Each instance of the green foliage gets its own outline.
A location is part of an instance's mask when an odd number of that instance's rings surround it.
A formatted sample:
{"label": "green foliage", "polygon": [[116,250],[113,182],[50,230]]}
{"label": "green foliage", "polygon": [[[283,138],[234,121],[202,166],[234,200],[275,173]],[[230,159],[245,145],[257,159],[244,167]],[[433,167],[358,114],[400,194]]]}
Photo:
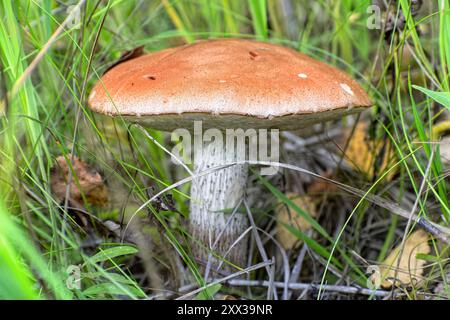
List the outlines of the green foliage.
{"label": "green foliage", "polygon": [[450,92],[437,92],[418,86],[414,86],[412,87],[424,93],[431,98],[442,105],[443,106],[450,110]]}
{"label": "green foliage", "polygon": [[134,254],[138,252],[139,251],[135,248],[130,246],[119,246],[111,248],[104,250],[102,250],[90,258],[90,262],[93,263],[101,262],[110,260],[116,257],[124,256],[125,255]]}
{"label": "green foliage", "polygon": [[33,288],[33,284],[35,280],[31,272],[17,251],[18,244],[10,242],[12,240],[9,236],[17,232],[17,227],[9,220],[5,209],[0,202],[0,299],[35,299],[38,297],[37,293]]}
{"label": "green foliage", "polygon": [[268,38],[267,17],[267,4],[266,0],[248,0],[250,10],[252,18],[253,26],[255,33],[260,40]]}

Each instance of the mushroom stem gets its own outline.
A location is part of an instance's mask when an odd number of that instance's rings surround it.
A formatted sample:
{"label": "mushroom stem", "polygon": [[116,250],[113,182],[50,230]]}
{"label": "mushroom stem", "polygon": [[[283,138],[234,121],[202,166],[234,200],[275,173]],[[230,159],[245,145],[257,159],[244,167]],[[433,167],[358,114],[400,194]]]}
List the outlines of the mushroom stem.
{"label": "mushroom stem", "polygon": [[[212,271],[217,268],[221,260],[226,260],[238,266],[243,266],[247,257],[248,237],[245,237],[233,246],[234,242],[244,233],[248,226],[247,216],[238,210],[233,210],[238,205],[244,194],[248,173],[248,164],[236,165],[197,177],[193,180],[191,188],[190,231],[195,242],[193,246],[194,254],[202,266],[208,262],[208,257],[211,252]],[[213,167],[219,166],[234,160],[235,156],[230,159],[230,154],[226,154],[225,147],[222,143],[218,144],[214,142],[202,142],[199,146],[195,146],[194,173],[199,173]],[[225,261],[222,265],[223,271],[228,272],[232,270]]]}

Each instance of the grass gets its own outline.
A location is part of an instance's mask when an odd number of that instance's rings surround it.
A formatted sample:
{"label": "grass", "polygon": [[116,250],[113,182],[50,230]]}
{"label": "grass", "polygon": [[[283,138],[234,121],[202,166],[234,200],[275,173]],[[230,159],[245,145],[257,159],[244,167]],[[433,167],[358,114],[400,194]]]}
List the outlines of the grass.
{"label": "grass", "polygon": [[[417,215],[446,227],[450,221],[450,205],[448,199],[448,164],[441,160],[440,149],[446,147],[435,142],[445,134],[445,128],[438,137],[433,134],[443,121],[449,121],[450,23],[450,5],[448,0],[425,3],[417,15],[411,15],[410,0],[400,0],[393,6],[396,13],[407,18],[401,31],[389,38],[380,30],[369,30],[366,25],[368,1],[345,0],[295,1],[255,0],[242,1],[224,0],[117,0],[80,2],[80,20],[65,25],[59,34],[54,34],[68,16],[67,8],[54,0],[1,1],[0,40],[0,100],[4,110],[0,109],[0,299],[46,299],[141,298],[174,290],[189,283],[207,285],[187,243],[190,237],[184,226],[188,215],[189,183],[171,190],[176,211],[161,211],[149,204],[138,210],[153,195],[186,177],[184,169],[171,165],[170,158],[160,145],[168,147],[168,137],[163,133],[131,126],[121,118],[113,120],[91,114],[86,104],[90,89],[107,67],[125,51],[143,45],[148,52],[214,37],[244,37],[286,45],[337,66],[351,74],[367,89],[376,106],[363,117],[370,125],[369,136],[393,147],[394,179],[376,164],[375,177],[337,165],[335,180],[369,194],[379,196],[409,211],[417,201]],[[316,194],[321,213],[314,218],[286,197],[286,188],[306,184],[293,172],[284,169],[283,177],[292,183],[287,185],[275,179],[256,178],[255,185],[268,195],[271,205],[251,207],[258,225],[269,233],[273,230],[275,204],[283,203],[310,222],[312,230],[309,234],[291,226],[285,226],[305,244],[306,255],[299,280],[305,283],[365,286],[368,276],[365,272],[368,265],[382,262],[387,255],[415,226],[365,197],[357,198],[343,191]],[[70,161],[74,153],[101,173],[109,189],[109,200],[105,207],[83,204],[89,224],[83,224],[69,203],[56,198],[51,189],[52,167],[60,154]],[[425,285],[398,288],[406,300],[435,296],[435,287],[441,283],[446,290],[439,295],[448,298],[448,245],[432,237],[433,252],[426,257]],[[143,239],[132,245],[99,231],[104,221],[127,222],[132,215],[136,223],[131,225],[132,234]],[[215,285],[197,295],[198,299],[210,298],[218,292],[251,299],[266,296],[264,289],[241,290],[235,287]],[[373,298],[319,290],[309,293],[307,299]],[[80,267],[82,289],[69,289],[66,284],[69,268]],[[321,167],[314,150],[306,154],[311,171]],[[267,280],[265,268],[250,272],[250,279]],[[329,129],[353,126],[349,119],[329,125]],[[296,262],[299,249],[288,251],[290,267]],[[267,251],[276,252],[273,242],[267,237],[264,241]],[[255,247],[251,255],[253,265],[262,262]],[[283,278],[282,266],[275,270],[276,281]],[[73,166],[71,173],[76,184],[81,183]],[[306,157],[294,153],[289,159]],[[425,189],[419,188],[425,178]],[[100,220],[100,227],[91,221]]]}

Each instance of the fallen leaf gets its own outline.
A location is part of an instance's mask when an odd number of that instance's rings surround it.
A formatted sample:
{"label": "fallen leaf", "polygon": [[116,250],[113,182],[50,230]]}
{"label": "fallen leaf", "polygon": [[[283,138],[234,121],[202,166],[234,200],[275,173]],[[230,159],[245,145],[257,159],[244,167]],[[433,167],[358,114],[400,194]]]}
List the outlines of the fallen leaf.
{"label": "fallen leaf", "polygon": [[[337,185],[320,178],[314,178],[312,182],[308,185],[306,193],[310,195],[318,195],[326,193],[332,193],[337,191],[338,189]],[[321,175],[324,177],[329,179],[333,179],[335,177],[335,173],[333,171],[329,170],[323,174]]]}
{"label": "fallen leaf", "polygon": [[[71,161],[72,167],[68,164],[64,156],[60,156],[56,158],[56,161],[51,171],[51,180],[50,178],[52,192],[58,200],[60,202],[64,201],[66,197],[67,184],[70,182],[69,202],[73,205],[78,206],[83,206],[83,204],[92,205],[97,205],[102,206],[106,204],[107,200],[107,189],[100,174],[91,168],[83,161],[76,157],[72,157],[69,153],[66,158],[73,161]],[[71,167],[73,168],[71,180],[70,177]]]}
{"label": "fallen leaf", "polygon": [[[428,243],[429,237],[425,231],[421,230],[417,230],[409,236],[405,242],[403,252],[400,257],[400,245],[393,249],[382,264],[379,267],[379,274],[374,273],[371,277],[371,281],[375,283],[380,280],[381,287],[386,289],[390,288],[394,285],[408,285],[412,284],[416,285],[422,278],[425,262],[427,261],[417,258],[417,254],[428,254],[430,251],[430,247]],[[382,277],[377,279],[376,277]]]}
{"label": "fallen leaf", "polygon": [[[276,238],[286,251],[293,248],[299,243],[299,239],[286,228],[285,225],[289,225],[298,229],[304,232],[310,229],[311,225],[304,218],[284,204],[281,204],[276,211],[276,218],[277,222],[276,227]],[[288,193],[286,196],[301,209],[308,213],[312,217],[316,216],[316,206],[311,197],[306,195],[299,196],[298,194],[292,193]]]}
{"label": "fallen leaf", "polygon": [[443,137],[440,143],[440,155],[442,163],[449,165],[450,163],[450,136],[447,136]]}
{"label": "fallen leaf", "polygon": [[144,46],[140,46],[127,51],[126,51],[121,54],[120,58],[108,67],[104,72],[104,74],[108,72],[111,69],[120,64],[124,62],[138,57],[143,55],[144,53]]}
{"label": "fallen leaf", "polygon": [[[349,128],[344,129],[341,139],[339,139],[338,144],[342,150],[345,150],[345,160],[355,169],[362,172],[371,179],[373,179],[375,175],[378,176],[387,169],[394,154],[390,144],[388,140],[374,139],[376,140],[370,139],[367,133],[367,123],[361,122],[356,125],[355,129]],[[391,180],[396,171],[390,171],[386,178],[387,180]],[[376,167],[379,172],[375,172]]]}

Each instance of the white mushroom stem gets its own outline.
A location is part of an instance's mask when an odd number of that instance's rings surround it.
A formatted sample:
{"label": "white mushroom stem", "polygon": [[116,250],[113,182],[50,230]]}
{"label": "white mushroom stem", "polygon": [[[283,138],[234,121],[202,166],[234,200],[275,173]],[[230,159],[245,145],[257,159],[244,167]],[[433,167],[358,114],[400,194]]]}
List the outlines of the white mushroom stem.
{"label": "white mushroom stem", "polygon": [[[244,237],[230,250],[234,243],[244,232],[248,226],[248,220],[246,215],[238,210],[232,214],[234,208],[238,205],[244,194],[248,173],[248,165],[236,165],[195,178],[192,183],[191,194],[190,231],[196,243],[193,248],[196,257],[202,265],[207,265],[209,253],[213,252],[211,260],[213,270],[218,266],[221,260],[226,260],[242,267],[246,260],[247,254],[248,238]],[[219,166],[230,162],[230,153],[226,154],[225,145],[218,145],[213,142],[203,142],[202,144],[194,146],[194,173],[197,174],[210,168]],[[228,271],[233,269],[223,262],[223,270]],[[237,157],[233,156],[232,161]]]}

